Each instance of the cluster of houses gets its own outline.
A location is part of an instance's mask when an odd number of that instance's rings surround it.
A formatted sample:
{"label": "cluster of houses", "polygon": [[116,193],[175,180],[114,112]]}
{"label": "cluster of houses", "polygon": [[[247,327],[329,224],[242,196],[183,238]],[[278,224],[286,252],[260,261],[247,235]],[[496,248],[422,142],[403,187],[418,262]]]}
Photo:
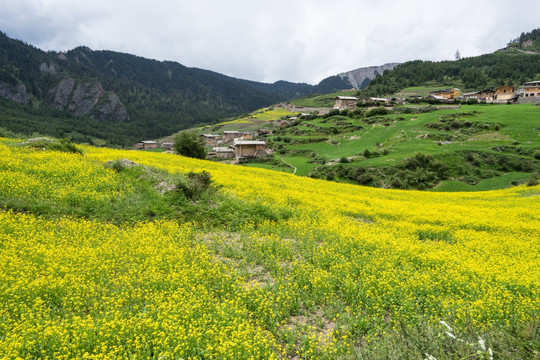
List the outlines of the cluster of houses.
{"label": "cluster of houses", "polygon": [[[460,90],[456,88],[446,89],[431,92],[427,98],[439,100],[442,102],[452,102],[456,99],[464,100],[475,99],[481,102],[492,103],[540,103],[540,81],[531,81],[523,84],[521,88],[507,85],[464,94],[460,94]],[[359,99],[355,97],[341,96],[336,96],[335,101],[334,108],[339,110],[348,109],[354,109]],[[399,102],[403,99],[395,99],[379,98],[372,97],[366,101],[388,104],[392,101]],[[415,95],[410,98],[423,98],[419,95]]]}
{"label": "cluster of houses", "polygon": [[462,98],[466,100],[473,98],[488,103],[505,103],[509,102],[516,103],[536,103],[540,102],[540,81],[533,81],[525,83],[519,88],[510,85],[498,87],[494,89],[487,89],[471,93],[462,94]]}
{"label": "cluster of houses", "polygon": [[268,152],[265,141],[257,140],[254,139],[254,134],[250,132],[228,131],[224,131],[223,135],[209,134],[202,134],[202,136],[206,145],[212,147],[212,151],[208,153],[209,158],[228,159],[234,158],[237,160],[262,156],[266,155]]}

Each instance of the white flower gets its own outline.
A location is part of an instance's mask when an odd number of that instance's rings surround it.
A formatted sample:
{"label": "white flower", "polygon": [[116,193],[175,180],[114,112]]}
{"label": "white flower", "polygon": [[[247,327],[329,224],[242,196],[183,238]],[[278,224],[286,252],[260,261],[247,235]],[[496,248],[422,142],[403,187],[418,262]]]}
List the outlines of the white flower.
{"label": "white flower", "polygon": [[484,351],[486,351],[485,341],[480,337],[479,336],[478,344],[479,344],[481,349]]}
{"label": "white flower", "polygon": [[443,320],[441,320],[440,323],[446,327],[450,332],[453,332],[453,329]]}
{"label": "white flower", "polygon": [[447,335],[453,339],[456,339],[456,337],[451,333],[447,331],[448,332],[445,332]]}
{"label": "white flower", "polygon": [[428,355],[430,354],[425,353],[426,357],[424,360],[437,360],[434,356]]}
{"label": "white flower", "polygon": [[488,352],[490,356],[490,360],[493,360],[493,353],[491,349],[492,348],[488,348]]}

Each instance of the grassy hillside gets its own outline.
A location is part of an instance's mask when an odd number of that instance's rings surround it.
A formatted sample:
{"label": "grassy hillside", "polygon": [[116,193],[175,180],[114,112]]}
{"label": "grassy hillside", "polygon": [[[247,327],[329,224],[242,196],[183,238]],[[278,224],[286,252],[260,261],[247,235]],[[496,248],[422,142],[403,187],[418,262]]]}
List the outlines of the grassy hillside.
{"label": "grassy hillside", "polygon": [[[420,189],[431,188],[469,190],[486,190],[480,182],[490,179],[490,185],[503,188],[534,179],[540,170],[540,143],[538,121],[540,110],[539,106],[529,105],[462,105],[441,107],[421,105],[399,106],[389,109],[360,109],[340,112],[335,110],[323,116],[311,116],[303,117],[280,129],[275,129],[273,134],[267,137],[270,147],[276,150],[274,163],[287,162],[298,169],[295,174],[385,188]],[[268,159],[260,159],[262,166],[268,166]],[[447,187],[446,182],[464,185]],[[420,91],[420,88],[410,88],[403,91]],[[249,166],[256,166],[257,161],[252,161]]]}
{"label": "grassy hillside", "polygon": [[540,265],[538,255],[540,240],[540,186],[477,193],[436,193],[377,189],[323,181],[278,172],[227,165],[166,154],[81,147],[77,149],[66,142],[37,145],[3,138],[0,142],[0,348],[1,358],[23,358],[288,359],[422,359],[429,355],[439,359],[488,358],[491,352],[497,359],[535,358],[540,350]]}

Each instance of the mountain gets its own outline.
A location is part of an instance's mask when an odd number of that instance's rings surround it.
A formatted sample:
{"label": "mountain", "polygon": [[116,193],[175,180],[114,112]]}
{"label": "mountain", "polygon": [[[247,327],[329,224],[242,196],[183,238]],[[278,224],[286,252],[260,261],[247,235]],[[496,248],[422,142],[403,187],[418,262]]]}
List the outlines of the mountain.
{"label": "mountain", "polygon": [[[110,51],[95,51],[83,45],[65,53],[51,51],[45,52],[21,41],[9,38],[6,34],[0,32],[0,105],[4,111],[0,116],[0,128],[13,132],[25,134],[38,133],[55,136],[67,136],[77,141],[93,142],[112,145],[128,145],[145,138],[158,138],[198,124],[214,123],[225,118],[249,112],[279,102],[293,99],[316,93],[326,93],[356,86],[354,82],[359,76],[336,75],[323,80],[317,85],[280,81],[270,84],[234,78],[210,71],[196,68],[190,68],[176,62],[152,60],[129,54]],[[376,73],[360,69],[345,74],[360,72],[368,77]]]}
{"label": "mountain", "polygon": [[352,88],[359,90],[364,88],[368,86],[369,82],[374,79],[378,75],[382,75],[385,71],[394,69],[400,63],[389,63],[379,66],[375,66],[360,68],[350,71],[338,74],[337,76],[352,85]]}

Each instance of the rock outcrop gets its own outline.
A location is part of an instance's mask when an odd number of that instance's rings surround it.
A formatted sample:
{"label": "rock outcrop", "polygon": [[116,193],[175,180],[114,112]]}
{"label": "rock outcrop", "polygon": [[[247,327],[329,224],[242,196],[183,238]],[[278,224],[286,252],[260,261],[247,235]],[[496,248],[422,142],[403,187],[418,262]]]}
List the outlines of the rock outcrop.
{"label": "rock outcrop", "polygon": [[25,84],[19,83],[15,85],[5,82],[0,82],[0,97],[4,98],[11,101],[19,103],[27,103],[30,101],[30,97],[27,92]]}
{"label": "rock outcrop", "polygon": [[59,84],[51,91],[55,94],[53,106],[58,110],[64,110],[68,106],[70,98],[74,88],[75,80],[71,78],[65,78],[60,81]]}
{"label": "rock outcrop", "polygon": [[80,83],[79,83],[74,92],[69,106],[70,111],[76,116],[82,116],[87,114],[97,103],[100,97],[104,91],[100,83],[96,81],[85,81]]}
{"label": "rock outcrop", "polygon": [[63,79],[51,90],[53,106],[60,111],[67,109],[75,116],[80,116],[89,115],[97,120],[106,121],[124,121],[129,119],[127,111],[117,95],[113,92],[106,92],[103,88],[100,82],[90,80],[82,81],[77,84],[73,78],[69,77]]}
{"label": "rock outcrop", "polygon": [[129,119],[128,114],[124,106],[121,102],[119,98],[116,94],[112,92],[108,92],[106,101],[102,102],[96,107],[96,111],[93,113],[92,117],[98,120],[107,121],[116,121],[121,122]]}

